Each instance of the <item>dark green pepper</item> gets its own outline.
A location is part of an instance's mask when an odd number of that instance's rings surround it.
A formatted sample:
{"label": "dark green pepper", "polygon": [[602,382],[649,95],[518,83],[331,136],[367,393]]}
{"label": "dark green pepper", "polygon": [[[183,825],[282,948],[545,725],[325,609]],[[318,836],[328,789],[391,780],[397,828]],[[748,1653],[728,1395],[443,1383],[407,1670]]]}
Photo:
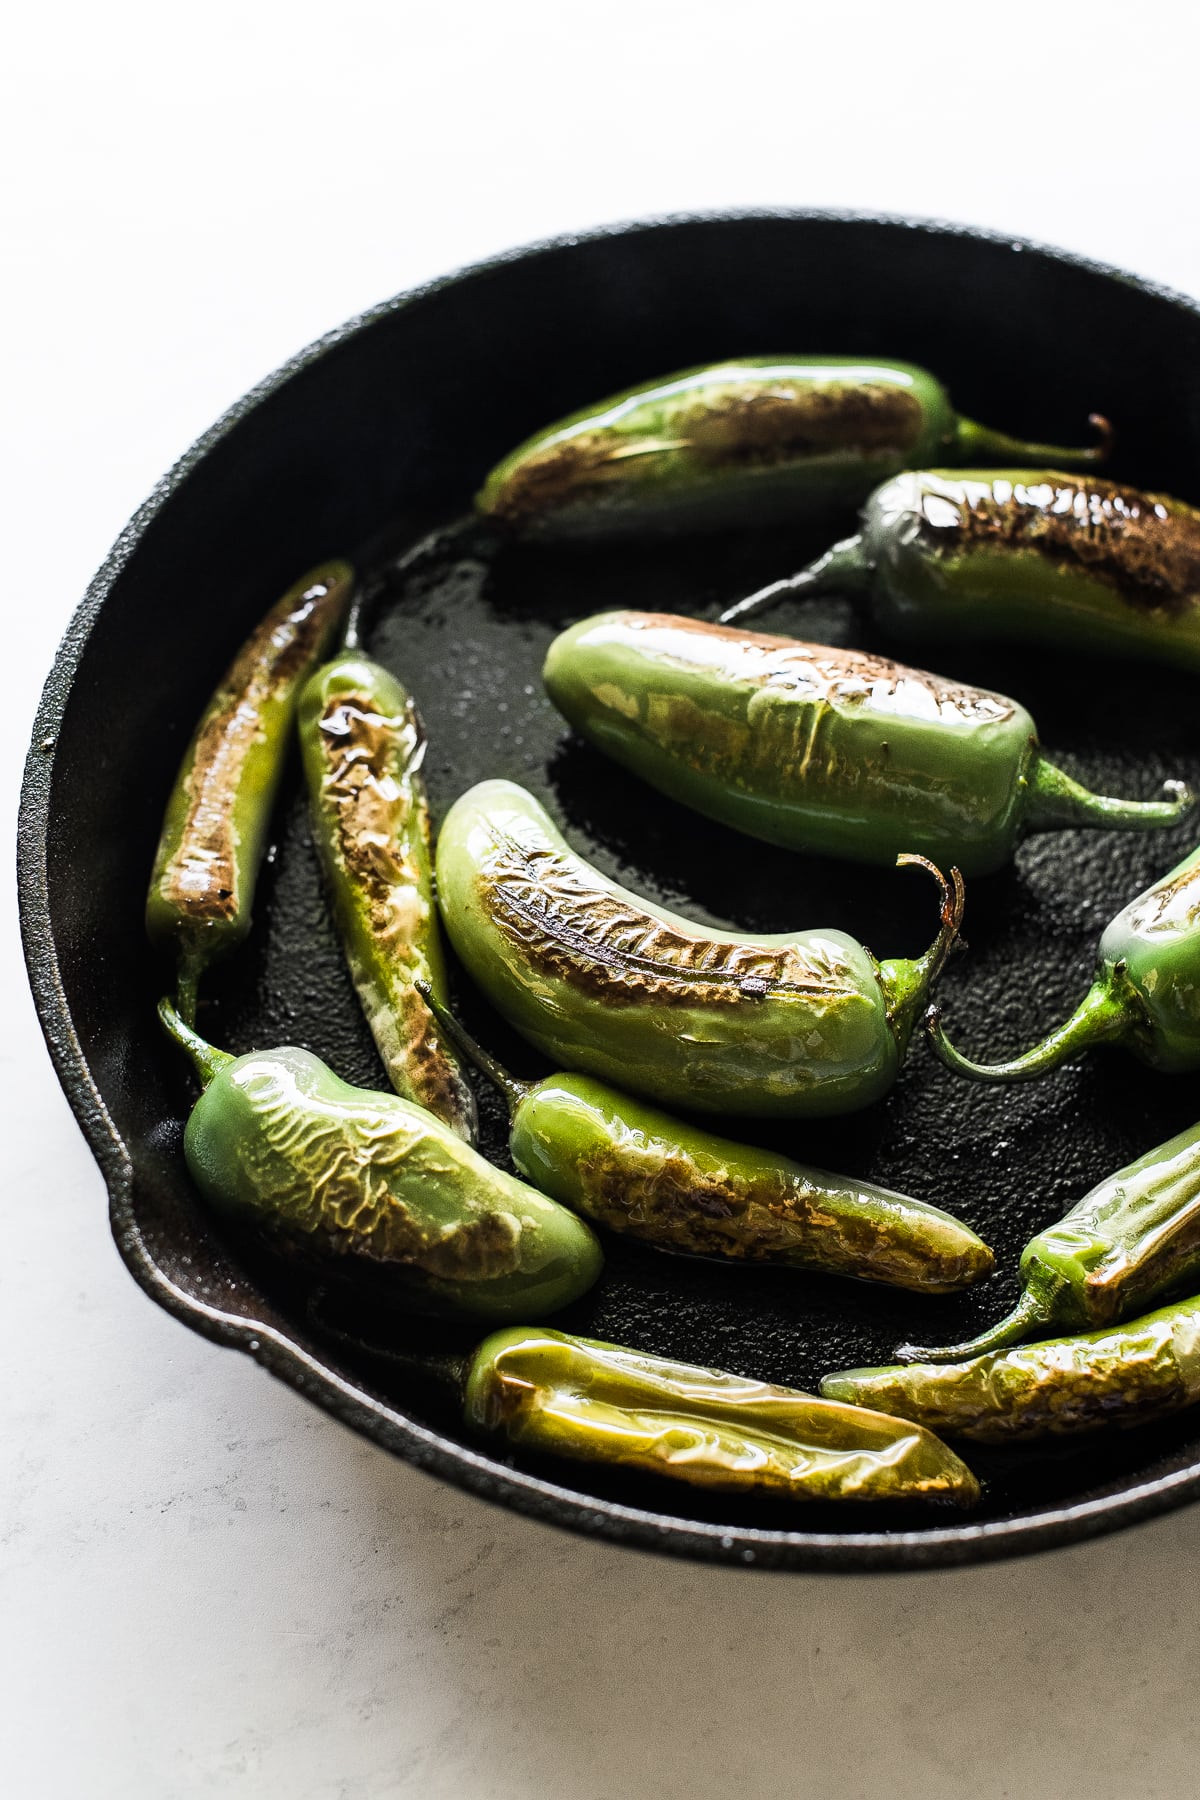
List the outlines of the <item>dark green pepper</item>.
{"label": "dark green pepper", "polygon": [[1060,1222],[1037,1235],[1026,1247],[1020,1264],[1025,1290],[1010,1316],[969,1342],[941,1349],[902,1346],[896,1353],[902,1361],[957,1361],[1043,1334],[1047,1328],[1072,1329],[1107,1326],[1136,1313],[1182,1281],[1200,1275],[1200,1123],[1149,1152],[1095,1186]]}
{"label": "dark green pepper", "polygon": [[598,873],[569,849],[536,799],[511,782],[490,780],[461,796],[445,820],[437,846],[437,894],[451,942],[468,971],[502,1014],[534,1045],[562,1066],[590,1073],[646,1098],[694,1110],[766,1117],[822,1116],[868,1106],[891,1086],[924,1000],[957,938],[962,914],[961,877],[951,884],[922,860],[943,887],[942,919],[937,938],[922,958],[881,963],[844,932],[821,930],[755,939],[707,929],[643,900]]}
{"label": "dark green pepper", "polygon": [[300,696],[297,718],[316,840],[353,979],[390,1081],[398,1094],[432,1111],[468,1141],[475,1139],[474,1095],[414,983],[424,981],[444,1000],[446,979],[432,881],[429,816],[421,769],[427,741],[410,695],[392,675],[360,654],[348,652],[316,672]]}
{"label": "dark green pepper", "polygon": [[968,1226],[937,1208],[873,1185],[798,1164],[782,1156],[731,1142],[672,1118],[591,1077],[559,1073],[534,1083],[519,1081],[479,1047],[430,994],[430,1003],[447,1032],[505,1094],[510,1108],[510,1149],[516,1169],[543,1192],[606,1228],[671,1251],[750,1263],[818,1270],[933,1293],[954,1291],[990,1272],[993,1254]]}
{"label": "dark green pepper", "polygon": [[770,585],[725,610],[723,622],[745,619],[781,598],[832,590],[870,590],[874,615],[890,630],[944,644],[958,638],[1005,639],[1130,655],[1200,670],[1200,512],[1180,500],[1089,476],[1080,478],[1044,469],[1009,469],[1002,472],[937,470],[907,473],[880,487],[864,508],[862,533],[838,544],[799,575]]}
{"label": "dark green pepper", "polygon": [[398,1096],[351,1087],[304,1049],[289,1047],[234,1057],[214,1049],[184,1024],[166,1000],[158,1009],[166,1030],[191,1059],[205,1088],[186,1126],[184,1146],[188,1167],[200,1191],[214,1207],[283,1243],[351,1269],[385,1271],[418,1309],[502,1320],[554,1312],[592,1287],[603,1261],[595,1236],[582,1220],[486,1161],[438,1118]]}
{"label": "dark green pepper", "polygon": [[194,1019],[197,982],[207,964],[238,946],[250,930],[254,892],[273,804],[287,750],[298,690],[329,647],[348,604],[355,577],[348,563],[331,562],[307,573],[281,598],[242,646],[209,703],[186,752],[169,799],[147,899],[146,926],[152,942],[175,951],[178,961],[178,1002],[185,1019]]}
{"label": "dark green pepper", "polygon": [[857,1407],[842,1406],[791,1389],[547,1329],[514,1326],[481,1343],[460,1379],[465,1418],[469,1427],[521,1449],[663,1475],[705,1488],[768,1493],[798,1500],[945,1500],[966,1507],[979,1501],[979,1483],[963,1462],[931,1433]]}
{"label": "dark green pepper", "polygon": [[959,866],[967,876],[989,872],[1009,860],[1017,842],[1030,833],[1066,826],[1148,829],[1175,824],[1192,799],[1181,783],[1168,784],[1176,797],[1164,802],[1126,802],[1091,794],[1043,757],[1031,715],[1014,701],[873,656],[654,613],[624,611],[588,617],[555,638],[545,659],[544,680],[552,701],[579,733],[669,796],[756,838],[791,848],[891,864],[905,850]]}
{"label": "dark green pepper", "polygon": [[523,532],[554,533],[645,530],[662,524],[704,527],[794,516],[797,508],[858,504],[887,475],[934,460],[1038,458],[1067,465],[1097,461],[1108,452],[1108,424],[1093,414],[1103,440],[1095,448],[1070,450],[1021,442],[956,416],[944,388],[928,373],[911,365],[848,357],[755,357],[689,369],[631,388],[539,431],[507,456],[489,475],[476,501],[479,511]]}
{"label": "dark green pepper", "polygon": [[938,1006],[931,1007],[926,1020],[933,1048],[946,1066],[965,1077],[997,1083],[1033,1079],[1100,1043],[1120,1043],[1144,1062],[1167,1073],[1184,1073],[1200,1069],[1200,848],[1116,916],[1101,936],[1096,973],[1091,987],[1072,1016],[1031,1051],[1007,1062],[983,1066],[968,1059],[946,1039]]}
{"label": "dark green pepper", "polygon": [[1102,1429],[1134,1427],[1182,1410],[1200,1400],[1200,1299],[1189,1298],[1120,1327],[1020,1347],[949,1364],[916,1364],[852,1370],[824,1378],[821,1393],[831,1399],[872,1408],[922,1424],[931,1430],[984,1442],[1008,1443]]}

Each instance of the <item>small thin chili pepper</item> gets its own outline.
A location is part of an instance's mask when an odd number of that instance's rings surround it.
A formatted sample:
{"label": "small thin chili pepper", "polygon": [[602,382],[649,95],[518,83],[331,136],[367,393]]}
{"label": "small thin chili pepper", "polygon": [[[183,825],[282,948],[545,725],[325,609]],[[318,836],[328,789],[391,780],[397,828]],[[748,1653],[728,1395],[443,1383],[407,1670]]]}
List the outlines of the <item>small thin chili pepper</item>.
{"label": "small thin chili pepper", "polygon": [[939,1006],[930,1006],[925,1021],[933,1048],[943,1063],[956,1073],[975,1080],[1000,1083],[1036,1078],[1081,1052],[1103,1043],[1119,1043],[1150,1066],[1173,1074],[1200,1070],[1200,852],[1198,848],[1173,870],[1129,904],[1106,928],[1100,940],[1097,966],[1092,985],[1071,1017],[1026,1054],[1002,1063],[984,1065],[968,1059],[946,1039]]}
{"label": "small thin chili pepper", "polygon": [[239,945],[250,931],[255,886],[289,738],[299,688],[330,645],[350,599],[354,576],[349,564],[336,560],[310,571],[289,589],[245,641],[207,706],[184,757],[167,806],[146,904],[146,927],[152,942],[177,954],[179,1010],[190,1023],[194,1018],[198,980],[209,963]]}
{"label": "small thin chili pepper", "polygon": [[428,1001],[447,1033],[505,1095],[510,1111],[510,1152],[519,1173],[548,1195],[610,1230],[668,1250],[747,1263],[814,1269],[930,1293],[952,1292],[990,1272],[992,1252],[965,1224],[935,1207],[874,1185],[798,1164],[788,1158],[735,1143],[676,1120],[591,1077],[559,1072],[534,1083],[519,1081],[480,1047],[431,993]]}
{"label": "small thin chili pepper", "polygon": [[823,1396],[918,1422],[933,1431],[983,1442],[1007,1443],[1116,1427],[1130,1428],[1177,1412],[1200,1401],[1200,1298],[1188,1298],[1119,1327],[1022,1346],[953,1363],[900,1365],[852,1370],[828,1376],[820,1383]]}
{"label": "small thin chili pepper", "polygon": [[190,1058],[204,1087],[185,1129],[184,1148],[189,1169],[202,1194],[216,1209],[263,1232],[280,1244],[361,1271],[384,1271],[417,1309],[501,1320],[555,1312],[591,1287],[603,1266],[600,1248],[587,1223],[486,1161],[434,1115],[398,1096],[351,1087],[310,1052],[290,1046],[234,1057],[213,1048],[185,1024],[167,1000],[158,1012],[167,1033]]}
{"label": "small thin chili pepper", "polygon": [[854,505],[890,474],[935,460],[955,461],[1032,459],[1069,466],[1101,461],[1109,449],[1110,427],[1097,414],[1090,417],[1101,438],[1095,447],[1072,449],[1026,443],[955,415],[943,385],[915,366],[857,357],[748,357],[683,371],[628,389],[535,433],[493,468],[475,502],[481,512],[525,533],[640,531],[661,524],[702,528],[795,515],[798,506]]}
{"label": "small thin chili pepper", "polygon": [[638,1095],[695,1111],[783,1117],[828,1115],[867,1106],[893,1084],[917,1015],[958,936],[964,902],[957,869],[949,882],[923,858],[906,858],[931,872],[943,891],[938,936],[922,958],[880,962],[844,932],[821,930],[754,938],[710,930],[653,905],[608,880],[571,851],[535,799],[510,781],[488,781],[462,795],[445,819],[437,847],[437,895],[450,940],[469,973],[510,1023],[557,1064],[598,1076]]}
{"label": "small thin chili pepper", "polygon": [[1040,750],[1034,720],[1016,701],[869,655],[655,613],[623,611],[589,617],[560,634],[549,647],[543,674],[549,697],[572,726],[615,760],[676,800],[756,838],[791,848],[891,864],[905,850],[958,866],[968,876],[990,872],[1008,860],[1023,836],[1059,827],[1150,829],[1174,825],[1193,802],[1183,783],[1167,783],[1173,798],[1159,802],[1124,801],[1092,794],[1053,765]]}
{"label": "small thin chili pepper", "polygon": [[444,1000],[446,979],[432,880],[429,816],[421,770],[426,748],[426,735],[410,695],[390,673],[361,655],[347,652],[317,671],[300,695],[297,721],[311,805],[314,835],[353,980],[389,1078],[397,1093],[435,1113],[469,1142],[474,1140],[476,1121],[474,1097],[415,984],[422,979]]}
{"label": "small thin chili pepper", "polygon": [[1070,1329],[1107,1326],[1136,1313],[1180,1283],[1200,1275],[1200,1123],[1149,1152],[1099,1183],[1058,1223],[1037,1235],[1025,1248],[1020,1266],[1025,1288],[1015,1309],[1006,1319],[967,1342],[940,1349],[904,1346],[897,1350],[899,1360],[927,1362],[957,1361],[1043,1334],[1047,1328]]}
{"label": "small thin chili pepper", "polygon": [[1185,669],[1200,669],[1200,511],[1174,498],[1087,475],[1081,478],[1045,469],[1008,469],[1001,472],[916,471],[899,476],[872,494],[863,511],[861,533],[840,542],[795,577],[771,584],[724,610],[722,623],[741,621],[782,599],[833,590],[870,593],[873,613],[888,630],[938,642],[977,638],[1051,644],[1167,662]]}

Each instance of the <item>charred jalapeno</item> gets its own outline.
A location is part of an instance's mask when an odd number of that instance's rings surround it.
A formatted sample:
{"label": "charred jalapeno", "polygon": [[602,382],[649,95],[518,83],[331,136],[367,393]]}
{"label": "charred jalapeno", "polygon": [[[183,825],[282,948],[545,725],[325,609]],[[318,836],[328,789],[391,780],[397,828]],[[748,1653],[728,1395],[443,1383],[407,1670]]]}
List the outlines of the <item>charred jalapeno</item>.
{"label": "charred jalapeno", "polygon": [[899,1365],[851,1370],[824,1378],[821,1393],[831,1399],[872,1408],[919,1423],[934,1431],[984,1442],[1007,1443],[1113,1427],[1130,1428],[1172,1414],[1200,1401],[1200,1300],[1192,1297],[1119,1327],[1032,1344],[952,1363]]}
{"label": "charred jalapeno", "polygon": [[1200,669],[1200,511],[1177,499],[1090,476],[1078,477],[1041,469],[1010,469],[1002,472],[937,470],[905,473],[880,488],[865,505],[860,534],[842,541],[796,577],[772,584],[725,610],[724,623],[747,618],[780,599],[828,590],[869,591],[879,622],[900,633],[945,642],[957,638],[986,638],[1055,644],[1167,662],[1185,669]]}
{"label": "charred jalapeno", "polygon": [[397,1096],[351,1087],[303,1048],[287,1047],[233,1057],[210,1047],[163,1001],[159,1013],[166,1030],[191,1059],[204,1087],[185,1128],[184,1147],[188,1167],[202,1194],[214,1207],[285,1245],[360,1271],[384,1271],[417,1309],[502,1320],[555,1312],[591,1287],[603,1262],[595,1236],[582,1220],[483,1159],[434,1115]]}
{"label": "charred jalapeno", "polygon": [[1200,848],[1118,914],[1101,936],[1097,967],[1092,986],[1070,1018],[1027,1053],[1000,1064],[978,1064],[962,1054],[946,1038],[938,1006],[930,1007],[927,1018],[930,1039],[941,1061],[958,1074],[981,1081],[998,1083],[1031,1079],[1046,1073],[1083,1051],[1103,1043],[1120,1043],[1148,1065],[1172,1074],[1200,1070]]}
{"label": "charred jalapeno", "polygon": [[276,604],[242,646],[209,703],[186,752],[169,800],[147,897],[146,926],[151,940],[177,954],[179,1009],[190,1022],[194,1018],[197,982],[206,965],[238,945],[250,930],[254,890],[301,684],[328,650],[348,604],[354,577],[348,563],[332,562],[306,573]]}
{"label": "charred jalapeno", "polygon": [[1099,461],[1107,451],[1108,425],[1093,414],[1102,441],[1094,447],[1071,450],[1023,442],[956,416],[943,385],[913,365],[847,357],[748,357],[677,372],[614,395],[534,434],[495,467],[477,497],[478,510],[517,530],[542,534],[638,531],[663,525],[718,526],[732,522],[794,516],[798,507],[859,503],[887,475],[933,461],[1039,460],[1067,465]]}
{"label": "charred jalapeno", "polygon": [[891,1086],[926,996],[959,934],[963,888],[956,870],[951,884],[921,858],[942,886],[942,917],[937,937],[922,958],[880,962],[844,932],[818,930],[756,939],[707,929],[643,900],[602,876],[569,849],[536,799],[510,781],[489,781],[461,796],[445,819],[437,847],[437,893],[450,940],[466,968],[502,1014],[534,1045],[560,1065],[598,1076],[638,1095],[691,1110],[768,1117],[819,1116],[868,1106]]}
{"label": "charred jalapeno", "polygon": [[1159,802],[1122,801],[1092,794],[1045,759],[1030,714],[1015,701],[873,656],[660,614],[626,611],[589,617],[556,637],[545,660],[544,681],[555,706],[583,736],[672,798],[751,836],[791,848],[891,864],[905,850],[959,866],[966,876],[990,872],[1008,860],[1021,837],[1057,827],[1148,829],[1175,824],[1192,799],[1181,783],[1169,783],[1173,798]]}
{"label": "charred jalapeno", "polygon": [[316,841],[353,979],[390,1081],[399,1095],[427,1108],[471,1142],[475,1131],[475,1102],[452,1051],[413,983],[420,979],[445,1000],[445,974],[432,881],[429,817],[421,769],[426,747],[425,732],[410,696],[394,676],[359,654],[349,652],[318,670],[299,697],[298,724]]}
{"label": "charred jalapeno", "polygon": [[797,1164],[785,1157],[738,1144],[688,1125],[588,1076],[558,1073],[536,1082],[520,1082],[475,1043],[430,995],[430,1001],[448,1033],[504,1093],[510,1109],[510,1149],[517,1171],[542,1191],[601,1226],[670,1251],[749,1263],[818,1270],[933,1293],[954,1291],[990,1272],[992,1252],[967,1226],[938,1208],[860,1181]]}

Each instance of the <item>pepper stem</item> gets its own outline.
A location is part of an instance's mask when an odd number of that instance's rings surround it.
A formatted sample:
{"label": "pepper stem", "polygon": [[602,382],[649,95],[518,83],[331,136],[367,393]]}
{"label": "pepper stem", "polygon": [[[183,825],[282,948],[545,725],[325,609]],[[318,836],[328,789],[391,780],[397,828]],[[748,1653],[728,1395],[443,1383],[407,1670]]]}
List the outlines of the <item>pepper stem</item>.
{"label": "pepper stem", "polygon": [[185,952],[180,959],[176,987],[176,1004],[182,1020],[190,1027],[194,1027],[197,1007],[198,989],[201,966],[199,958]]}
{"label": "pepper stem", "polygon": [[785,597],[801,594],[815,594],[836,588],[854,592],[866,589],[874,567],[866,552],[863,535],[859,533],[838,542],[813,562],[791,577],[771,583],[728,607],[718,617],[718,624],[731,624],[766,609]]}
{"label": "pepper stem", "polygon": [[1171,797],[1160,801],[1128,801],[1094,794],[1045,759],[1037,752],[1027,781],[1024,828],[1029,833],[1062,826],[1121,829],[1153,829],[1175,825],[1194,804],[1194,797],[1185,783],[1175,780],[1163,782],[1163,792]]}
{"label": "pepper stem", "polygon": [[511,1115],[519,1104],[533,1092],[533,1084],[518,1079],[480,1046],[449,1010],[434,994],[428,982],[419,978],[413,983],[417,991],[453,1044],[504,1093]]}
{"label": "pepper stem", "polygon": [[1025,463],[1049,467],[1101,464],[1111,455],[1114,433],[1111,424],[1103,414],[1091,413],[1087,421],[1097,432],[1100,440],[1096,446],[1073,448],[1029,442],[1015,438],[962,416],[957,421],[954,443],[960,466],[1012,463],[1018,465]]}
{"label": "pepper stem", "polygon": [[918,1012],[939,976],[948,957],[963,944],[961,930],[965,901],[965,889],[962,875],[956,866],[952,868],[948,879],[930,859],[912,853],[903,853],[896,858],[897,866],[917,866],[926,870],[940,886],[942,899],[939,930],[935,939],[923,955],[916,959],[891,959],[880,963],[880,981],[886,998],[888,1021],[901,1047],[906,1045]]}
{"label": "pepper stem", "polygon": [[188,1055],[204,1088],[223,1069],[235,1061],[235,1057],[210,1045],[182,1018],[169,999],[163,998],[157,1008],[159,1018],[166,1032],[184,1053]]}
{"label": "pepper stem", "polygon": [[1040,1328],[1053,1324],[1049,1311],[1026,1290],[1010,1314],[994,1326],[972,1339],[958,1345],[936,1348],[921,1347],[904,1344],[897,1348],[895,1355],[898,1362],[942,1363],[959,1361],[1007,1347],[1030,1336]]}
{"label": "pepper stem", "polygon": [[991,1065],[976,1064],[953,1047],[944,1035],[939,1004],[931,1005],[924,1020],[934,1052],[947,1068],[965,1077],[989,1083],[1020,1081],[1035,1078],[1060,1066],[1077,1053],[1102,1042],[1116,1040],[1123,1035],[1130,1021],[1119,998],[1114,996],[1105,980],[1097,980],[1072,1016],[1031,1051],[1008,1062]]}

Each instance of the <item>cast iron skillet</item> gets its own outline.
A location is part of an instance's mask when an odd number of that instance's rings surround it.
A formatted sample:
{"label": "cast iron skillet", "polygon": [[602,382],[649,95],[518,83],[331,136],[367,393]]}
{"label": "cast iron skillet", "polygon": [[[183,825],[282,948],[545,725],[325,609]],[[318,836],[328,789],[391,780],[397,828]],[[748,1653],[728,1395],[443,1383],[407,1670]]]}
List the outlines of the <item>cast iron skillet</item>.
{"label": "cast iron skillet", "polygon": [[[167,476],[118,541],[72,623],[45,690],[28,763],[20,827],[21,910],[33,990],[59,1075],[109,1184],[113,1233],[131,1272],[155,1300],[203,1335],[240,1348],[339,1418],[420,1467],[538,1518],[629,1544],[731,1563],[810,1569],[927,1567],[1031,1550],[1103,1532],[1184,1502],[1200,1488],[1200,1416],[1046,1452],[967,1454],[989,1487],[979,1514],[797,1506],[706,1497],[666,1481],[490,1456],[464,1439],[453,1407],[422,1376],[421,1355],[455,1338],[400,1315],[388,1296],[318,1287],[218,1228],[197,1201],[179,1156],[190,1078],[155,1026],[153,1003],[167,980],[142,931],[143,893],[166,793],[195,718],[242,635],[300,570],[335,553],[353,556],[377,589],[370,645],[416,692],[430,731],[429,784],[436,817],[473,781],[499,773],[530,785],[602,869],[697,916],[758,930],[837,923],[884,955],[913,953],[932,935],[935,899],[920,877],[792,856],[747,842],[639,788],[564,731],[537,680],[544,646],[566,621],[612,604],[707,612],[789,567],[851,524],[582,553],[504,550],[468,519],[469,498],[491,462],[536,426],[637,379],[735,353],[822,350],[909,358],[938,372],[965,413],[1033,438],[1076,442],[1096,409],[1118,425],[1117,474],[1200,500],[1200,312],[1185,300],[1053,251],[953,227],[856,217],[777,213],[680,219],[604,231],[510,255],[379,307],[306,350],[236,405]],[[812,1162],[855,1171],[953,1208],[995,1245],[1000,1273],[982,1292],[932,1302],[830,1278],[732,1271],[612,1243],[603,1283],[560,1323],[598,1336],[807,1387],[829,1368],[886,1359],[897,1340],[956,1340],[1008,1309],[1020,1246],[1103,1174],[1193,1121],[1196,1090],[1111,1051],[1023,1089],[973,1089],[940,1070],[918,1041],[894,1094],[866,1115],[761,1134]],[[1063,835],[1031,842],[1010,872],[975,882],[968,895],[969,954],[957,959],[942,988],[958,1039],[980,1054],[1028,1043],[1081,993],[1103,921],[1191,846],[1189,826],[1164,837]],[[250,943],[212,984],[201,1022],[225,1048],[308,1044],[352,1081],[383,1083],[325,909],[293,769]],[[1151,794],[1168,773],[1200,782],[1194,694],[1182,677],[1082,659],[944,644],[912,660],[1013,693],[1032,708],[1048,746],[1077,773],[1112,792]],[[865,615],[833,601],[779,615],[778,628],[888,649]],[[539,1064],[465,991],[469,1020],[523,1071]],[[486,1101],[487,1149],[504,1154],[500,1117]]]}

